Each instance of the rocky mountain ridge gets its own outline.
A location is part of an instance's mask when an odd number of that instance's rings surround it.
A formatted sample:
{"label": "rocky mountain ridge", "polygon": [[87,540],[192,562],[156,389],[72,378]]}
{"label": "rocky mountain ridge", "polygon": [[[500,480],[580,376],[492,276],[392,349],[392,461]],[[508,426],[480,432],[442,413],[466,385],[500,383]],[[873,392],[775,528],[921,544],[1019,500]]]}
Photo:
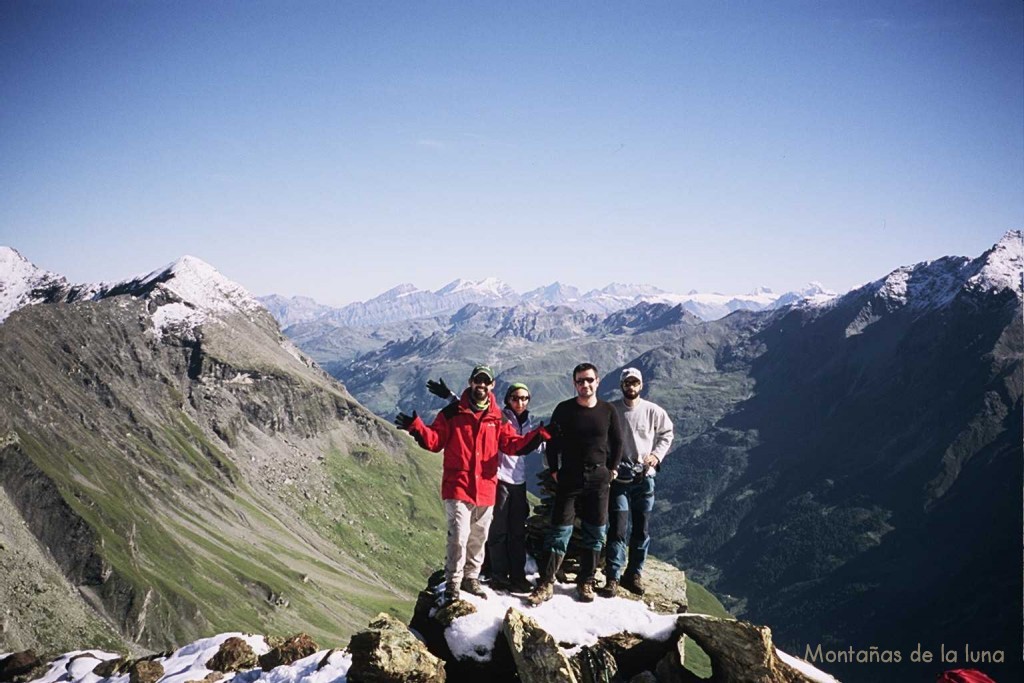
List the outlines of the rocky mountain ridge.
{"label": "rocky mountain ridge", "polygon": [[114,284],[82,289],[25,266],[0,276],[8,293],[12,282],[26,283],[0,326],[0,573],[0,603],[5,606],[0,648],[72,646],[84,640],[158,649],[219,628],[302,630],[329,638],[351,632],[378,610],[410,605],[443,544],[444,519],[437,496],[440,466],[436,456],[417,453],[393,428],[361,407],[349,393],[283,337],[271,315],[247,293],[199,260],[186,257],[153,273]]}

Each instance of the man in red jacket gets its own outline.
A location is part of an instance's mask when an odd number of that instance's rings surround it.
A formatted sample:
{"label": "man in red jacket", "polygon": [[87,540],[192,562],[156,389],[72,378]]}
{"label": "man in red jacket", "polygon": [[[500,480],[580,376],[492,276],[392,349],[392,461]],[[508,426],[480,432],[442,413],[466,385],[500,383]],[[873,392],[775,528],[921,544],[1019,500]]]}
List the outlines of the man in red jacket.
{"label": "man in red jacket", "polygon": [[432,452],[444,451],[441,495],[444,501],[447,517],[447,536],[445,604],[459,600],[460,589],[482,598],[487,597],[479,582],[479,573],[483,560],[485,543],[494,506],[500,452],[516,455],[530,452],[549,436],[542,425],[521,437],[513,426],[504,420],[501,408],[491,390],[494,383],[494,374],[489,366],[479,365],[473,368],[468,385],[458,402],[451,404],[440,412],[429,427],[413,412],[412,417],[399,412],[394,424],[412,435],[421,447]]}

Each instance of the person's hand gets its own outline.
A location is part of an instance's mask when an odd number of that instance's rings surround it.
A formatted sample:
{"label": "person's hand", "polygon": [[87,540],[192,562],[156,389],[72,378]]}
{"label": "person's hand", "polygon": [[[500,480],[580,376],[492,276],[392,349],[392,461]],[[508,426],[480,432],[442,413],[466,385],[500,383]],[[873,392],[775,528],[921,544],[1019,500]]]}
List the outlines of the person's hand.
{"label": "person's hand", "polygon": [[455,398],[455,394],[446,384],[442,377],[435,382],[434,380],[428,380],[426,385],[430,393],[443,399],[448,399]]}
{"label": "person's hand", "polygon": [[651,453],[649,453],[644,457],[643,462],[643,474],[646,476],[651,469],[656,468],[659,464],[658,458]]}
{"label": "person's hand", "polygon": [[408,431],[413,422],[418,418],[416,410],[414,410],[411,416],[401,412],[396,417],[394,423],[399,429]]}
{"label": "person's hand", "polygon": [[558,474],[557,470],[552,470],[551,474],[552,479],[556,484],[558,480]]}
{"label": "person's hand", "polygon": [[558,423],[551,423],[546,426],[542,421],[540,427],[544,436],[545,440],[550,440],[558,437],[561,433],[561,429]]}

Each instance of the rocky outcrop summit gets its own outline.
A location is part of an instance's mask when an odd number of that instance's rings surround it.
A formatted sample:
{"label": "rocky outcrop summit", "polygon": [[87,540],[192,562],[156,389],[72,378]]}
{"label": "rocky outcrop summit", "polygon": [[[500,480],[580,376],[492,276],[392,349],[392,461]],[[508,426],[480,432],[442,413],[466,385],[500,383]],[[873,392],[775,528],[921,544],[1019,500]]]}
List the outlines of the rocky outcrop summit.
{"label": "rocky outcrop summit", "polygon": [[[804,662],[775,650],[769,628],[709,615],[660,613],[638,602],[606,598],[597,607],[606,618],[592,621],[586,605],[561,602],[557,610],[529,607],[512,596],[500,616],[487,603],[500,601],[503,596],[489,591],[488,600],[473,598],[438,609],[436,586],[423,592],[410,628],[392,615],[381,613],[348,641],[347,647],[324,651],[304,632],[283,640],[232,632],[201,640],[177,650],[133,659],[101,651],[76,651],[44,663],[30,651],[0,657],[0,681],[64,680],[73,683],[111,683],[128,675],[130,683],[154,683],[184,680],[208,683],[235,677],[240,681],[350,681],[354,683],[454,683],[473,681],[544,683],[649,682],[658,683],[825,683],[836,680]],[[686,654],[697,645],[710,665],[694,666]],[[587,633],[565,625],[577,621],[605,624]],[[657,602],[667,605],[677,601],[666,595]]]}
{"label": "rocky outcrop summit", "polygon": [[523,597],[485,589],[486,599],[466,595],[451,605],[440,606],[444,585],[440,573],[434,575],[428,588],[421,593],[410,626],[420,636],[428,651],[445,662],[447,681],[529,681],[549,683],[569,681],[664,681],[688,683],[700,680],[778,682],[830,681],[834,679],[793,657],[776,651],[768,628],[726,618],[687,613],[685,593],[679,594],[685,582],[682,572],[652,561],[650,588],[642,599],[626,594],[589,603],[574,601],[574,584],[559,584],[551,601],[533,607]]}

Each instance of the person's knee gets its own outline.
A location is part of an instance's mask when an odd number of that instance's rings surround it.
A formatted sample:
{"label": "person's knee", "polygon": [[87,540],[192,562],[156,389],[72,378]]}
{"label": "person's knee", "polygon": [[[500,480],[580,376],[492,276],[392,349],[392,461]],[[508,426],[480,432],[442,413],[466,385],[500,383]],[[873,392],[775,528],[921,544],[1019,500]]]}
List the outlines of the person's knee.
{"label": "person's knee", "polygon": [[555,526],[550,529],[549,536],[549,547],[551,551],[562,554],[566,554],[574,526]]}
{"label": "person's knee", "polygon": [[585,548],[592,550],[599,550],[605,542],[607,530],[607,525],[596,525],[585,522],[581,524],[582,530],[582,541]]}

